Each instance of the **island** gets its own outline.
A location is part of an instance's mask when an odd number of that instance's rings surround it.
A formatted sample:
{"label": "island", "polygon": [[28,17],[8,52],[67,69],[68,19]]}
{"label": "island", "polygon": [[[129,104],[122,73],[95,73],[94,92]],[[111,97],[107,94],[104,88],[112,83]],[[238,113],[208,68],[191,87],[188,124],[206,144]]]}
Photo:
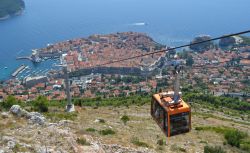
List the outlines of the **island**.
{"label": "island", "polygon": [[21,14],[24,8],[25,8],[25,4],[23,0],[1,0],[0,3],[0,20],[4,20],[10,17],[11,16],[17,15]]}

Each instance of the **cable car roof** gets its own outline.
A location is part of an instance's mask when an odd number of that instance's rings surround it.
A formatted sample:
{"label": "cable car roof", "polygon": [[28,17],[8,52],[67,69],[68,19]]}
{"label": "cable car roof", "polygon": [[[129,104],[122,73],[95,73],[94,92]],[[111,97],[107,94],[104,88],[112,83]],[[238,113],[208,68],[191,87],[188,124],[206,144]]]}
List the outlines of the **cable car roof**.
{"label": "cable car roof", "polygon": [[165,110],[166,111],[171,115],[187,112],[190,112],[190,106],[185,102],[181,99],[180,98],[180,103],[175,107],[174,108],[172,104],[171,106],[169,102],[173,101],[174,100],[170,97],[162,98],[161,100],[160,95],[161,94],[154,94],[153,97]]}

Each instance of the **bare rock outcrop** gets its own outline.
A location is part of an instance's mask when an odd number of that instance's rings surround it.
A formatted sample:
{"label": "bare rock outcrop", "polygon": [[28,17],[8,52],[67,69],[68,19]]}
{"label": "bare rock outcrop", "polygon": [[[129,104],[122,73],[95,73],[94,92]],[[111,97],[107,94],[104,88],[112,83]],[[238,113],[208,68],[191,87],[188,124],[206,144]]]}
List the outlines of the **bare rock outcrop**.
{"label": "bare rock outcrop", "polygon": [[9,116],[10,115],[6,112],[2,112],[1,115],[2,118],[8,118]]}
{"label": "bare rock outcrop", "polygon": [[32,123],[41,125],[45,124],[46,120],[44,116],[41,114],[37,112],[28,112],[24,109],[23,109],[18,105],[14,105],[10,108],[10,112],[14,115],[18,116],[19,117],[24,117],[30,120]]}
{"label": "bare rock outcrop", "polygon": [[[9,117],[5,120],[15,120],[17,123],[20,122],[23,124],[11,129],[5,129],[3,136],[0,136],[0,153],[6,153],[15,151],[15,149],[23,150],[27,152],[46,153],[58,153],[56,152],[65,153],[69,152],[80,153],[148,153],[153,152],[149,149],[145,148],[137,149],[126,147],[116,144],[104,144],[99,140],[94,139],[91,135],[85,135],[87,134],[80,135],[75,132],[73,127],[76,123],[72,121],[66,120],[62,120],[56,123],[49,123],[42,114],[35,112],[29,112],[22,108],[18,105],[13,105],[10,110],[11,116],[9,113]],[[87,143],[86,144],[82,144],[77,141],[80,138],[85,139]],[[19,120],[21,118],[25,118],[35,124],[30,124],[23,119]],[[14,118],[13,115],[19,117],[19,119]]]}
{"label": "bare rock outcrop", "polygon": [[116,153],[153,153],[153,152],[146,148],[147,149],[137,149],[126,147],[121,146],[117,144],[108,145],[106,144],[101,144],[102,147],[105,152]]}

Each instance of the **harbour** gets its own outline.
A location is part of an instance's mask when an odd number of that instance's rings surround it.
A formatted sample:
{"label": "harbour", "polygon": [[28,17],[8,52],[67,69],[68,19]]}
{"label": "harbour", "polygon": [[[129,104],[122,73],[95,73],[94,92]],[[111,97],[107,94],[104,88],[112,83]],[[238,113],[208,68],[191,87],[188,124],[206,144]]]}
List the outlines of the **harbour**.
{"label": "harbour", "polygon": [[[138,2],[121,0],[115,8],[110,5],[106,7],[102,7],[105,2],[95,0],[89,1],[83,1],[77,0],[73,3],[65,0],[56,0],[52,2],[48,0],[38,0],[36,1],[26,1],[27,7],[23,15],[5,21],[1,21],[0,26],[1,39],[0,52],[1,53],[0,60],[0,80],[6,80],[11,78],[11,74],[22,64],[28,65],[33,70],[37,70],[52,67],[53,61],[46,61],[35,64],[29,60],[16,60],[16,56],[29,56],[34,48],[43,48],[52,44],[74,38],[79,38],[98,33],[106,33],[130,31],[144,32],[149,34],[156,41],[171,46],[181,45],[189,43],[193,37],[202,33],[216,36],[221,34],[230,33],[239,29],[246,29],[250,25],[249,21],[244,19],[249,16],[250,10],[243,0],[236,4],[225,0],[219,2],[214,0],[210,1],[197,1],[196,6],[190,5],[195,0],[187,1],[167,1],[161,0],[156,2],[151,0],[146,2],[148,6],[160,7],[160,9],[149,9],[145,6],[141,11],[137,11],[142,7],[140,3],[145,3],[145,1],[139,0]],[[99,10],[95,13],[92,13],[93,17],[89,19],[89,11],[91,11],[91,7],[84,9],[80,8],[83,6],[98,6]],[[180,15],[180,11],[173,8],[181,3],[186,6],[182,11],[187,13]],[[215,5],[219,7],[226,5],[223,10],[224,13],[218,14],[221,10],[213,8]],[[118,14],[111,14],[105,9],[110,10],[114,9]],[[239,18],[240,23],[230,20],[235,17]],[[47,7],[48,2],[54,5],[58,5],[58,7]],[[120,12],[127,9],[132,11],[125,13]],[[236,11],[232,11],[232,8],[243,8]],[[203,10],[203,5],[208,6],[207,10]],[[228,22],[225,29],[224,19]],[[41,8],[46,8],[46,12],[42,12]],[[207,11],[212,13],[206,14],[201,12]],[[62,7],[69,8],[66,12]],[[133,23],[141,26],[131,26]],[[174,6],[167,9],[166,6]],[[194,7],[198,9],[189,10]],[[11,45],[14,41],[16,45]],[[71,7],[66,7],[70,5],[74,5]],[[196,21],[191,19],[195,17]],[[213,22],[207,19],[213,19]],[[64,22],[68,20],[73,22]],[[55,15],[54,11],[58,11]],[[115,17],[119,14],[119,18]],[[101,16],[102,20],[98,20]],[[7,69],[3,68],[7,65]],[[204,18],[199,17],[203,15]],[[181,19],[176,20],[177,17]],[[74,15],[77,13],[79,16]]]}
{"label": "harbour", "polygon": [[59,59],[52,59],[50,60],[46,60],[40,63],[36,63],[36,64],[38,65],[35,67],[34,66],[35,63],[31,62],[33,63],[28,63],[28,64],[24,66],[24,64],[20,65],[16,71],[10,75],[18,80],[23,80],[27,78],[28,77],[35,77],[45,75],[46,75],[51,71],[60,69],[57,67],[53,66],[53,64],[59,64]]}

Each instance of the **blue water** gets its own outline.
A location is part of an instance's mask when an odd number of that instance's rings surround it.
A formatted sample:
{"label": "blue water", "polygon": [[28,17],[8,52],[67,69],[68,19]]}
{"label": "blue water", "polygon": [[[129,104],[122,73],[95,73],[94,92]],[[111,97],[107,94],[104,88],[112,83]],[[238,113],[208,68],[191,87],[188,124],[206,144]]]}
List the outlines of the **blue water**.
{"label": "blue water", "polygon": [[[92,34],[101,34],[126,31],[133,31],[144,32],[151,36],[157,41],[172,46],[187,43],[195,36],[201,34],[208,34],[212,36],[218,36],[227,33],[237,32],[243,30],[250,29],[250,0],[210,0],[208,1],[196,0],[108,0],[25,0],[26,8],[24,14],[5,21],[0,21],[0,80],[8,78],[13,71],[21,64],[29,65],[34,71],[38,69],[49,67],[52,62],[45,62],[38,66],[33,66],[31,62],[27,61],[16,61],[15,58],[20,55],[27,55],[31,53],[31,49],[44,47],[49,43],[53,43],[78,37],[85,37]],[[144,21],[147,25],[136,25],[133,23],[139,23]],[[9,69],[3,69],[6,65]]]}

